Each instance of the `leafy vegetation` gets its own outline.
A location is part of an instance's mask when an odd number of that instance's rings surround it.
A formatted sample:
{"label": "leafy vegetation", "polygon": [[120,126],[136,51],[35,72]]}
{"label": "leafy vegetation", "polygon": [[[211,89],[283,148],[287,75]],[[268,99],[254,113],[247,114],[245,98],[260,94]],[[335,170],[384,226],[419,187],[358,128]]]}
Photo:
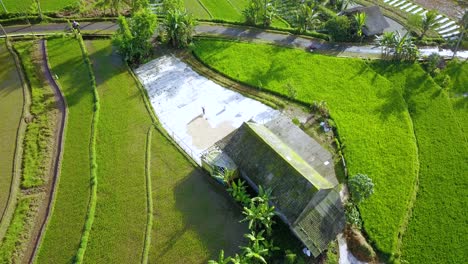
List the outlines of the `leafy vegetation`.
{"label": "leafy vegetation", "polygon": [[194,31],[195,21],[192,16],[192,15],[180,9],[172,9],[167,11],[166,17],[164,22],[164,26],[165,32],[167,36],[169,44],[176,48],[180,48],[187,47],[191,42]]}
{"label": "leafy vegetation", "polygon": [[59,82],[67,104],[68,109],[67,126],[65,134],[64,150],[62,160],[60,178],[54,206],[38,256],[38,263],[65,263],[73,260],[79,245],[90,195],[90,173],[91,169],[89,148],[91,136],[91,125],[94,106],[93,91],[90,85],[91,80],[86,66],[83,62],[80,47],[77,41],[69,38],[57,38],[48,41],[48,51],[52,72],[59,77]]}
{"label": "leafy vegetation", "polygon": [[282,48],[270,45],[259,45],[217,40],[201,40],[196,42],[194,53],[204,62],[223,74],[247,84],[288,97],[287,83],[290,83],[297,91],[296,100],[308,105],[315,101],[326,101],[331,115],[337,126],[341,141],[346,145],[344,152],[351,175],[359,172],[369,174],[377,187],[373,196],[360,205],[364,226],[370,238],[378,249],[389,254],[396,251],[399,231],[407,212],[407,207],[412,196],[418,168],[416,147],[410,118],[404,101],[399,90],[395,89],[389,81],[379,75],[360,60],[328,57],[292,49]]}
{"label": "leafy vegetation", "polygon": [[457,123],[447,92],[438,87],[430,77],[418,64],[392,64],[377,63],[375,68],[393,82],[395,86],[405,92],[411,115],[413,119],[415,135],[418,143],[420,166],[418,194],[409,224],[402,241],[402,259],[411,263],[426,263],[437,262],[442,259],[449,263],[459,263],[468,258],[467,252],[463,245],[467,244],[467,238],[459,235],[468,233],[465,222],[466,216],[466,211],[464,207],[465,200],[461,198],[466,191],[465,187],[468,182],[466,177],[460,177],[468,171],[466,159],[468,155],[468,146],[464,135]]}
{"label": "leafy vegetation", "polygon": [[151,172],[153,192],[154,220],[149,261],[151,263],[195,263],[206,262],[210,259],[217,259],[220,250],[224,249],[227,257],[239,251],[238,246],[245,243],[242,234],[247,233],[247,225],[238,223],[242,218],[239,208],[235,205],[230,197],[225,194],[220,185],[212,180],[204,173],[192,165],[182,153],[158,131],[154,131],[151,145]]}
{"label": "leafy vegetation", "polygon": [[369,198],[374,192],[374,185],[371,178],[368,176],[364,174],[357,174],[353,176],[348,180],[348,185],[352,198],[353,201],[358,204],[362,202],[364,200]]}
{"label": "leafy vegetation", "polygon": [[15,48],[21,58],[23,66],[31,91],[30,122],[28,122],[26,133],[24,139],[24,144],[21,188],[28,188],[41,186],[45,179],[45,175],[48,171],[51,153],[51,149],[49,146],[53,144],[53,140],[52,136],[53,130],[53,115],[52,111],[55,105],[52,92],[43,79],[40,67],[40,58],[34,55],[33,50],[39,48],[32,42],[24,42],[15,44]]}
{"label": "leafy vegetation", "polygon": [[15,155],[17,133],[23,110],[23,90],[21,82],[18,75],[15,63],[5,45],[5,43],[2,39],[0,42],[0,80],[2,80],[0,83],[0,118],[1,122],[0,129],[0,188],[0,215],[2,215],[7,205],[13,174],[13,162]]}
{"label": "leafy vegetation", "polygon": [[151,39],[157,26],[157,17],[147,9],[142,10],[137,12],[129,19],[119,15],[118,22],[119,28],[114,36],[114,44],[118,47],[119,51],[126,61],[135,64],[139,64],[151,54]]}
{"label": "leafy vegetation", "polygon": [[[135,81],[128,72],[126,66],[119,56],[112,52],[111,40],[100,40],[87,43],[96,79],[100,105],[99,122],[97,128],[96,163],[98,164],[97,175],[99,182],[97,193],[96,217],[90,235],[83,262],[94,263],[132,263],[141,261],[145,238],[146,220],[145,164],[146,134],[151,121],[144,105]],[[105,247],[106,254],[101,253]]]}
{"label": "leafy vegetation", "polygon": [[21,242],[23,233],[25,228],[26,222],[27,217],[30,212],[30,206],[33,200],[34,199],[30,197],[25,198],[19,198],[14,214],[4,238],[3,239],[0,244],[0,263],[14,263],[19,262],[18,256],[15,256],[15,250],[17,245]]}

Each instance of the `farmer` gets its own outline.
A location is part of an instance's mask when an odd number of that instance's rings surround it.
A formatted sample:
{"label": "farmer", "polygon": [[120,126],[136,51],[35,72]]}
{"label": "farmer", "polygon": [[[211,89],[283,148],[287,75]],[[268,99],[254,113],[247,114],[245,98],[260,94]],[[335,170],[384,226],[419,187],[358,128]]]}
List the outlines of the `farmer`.
{"label": "farmer", "polygon": [[72,25],[73,29],[77,31],[79,34],[80,32],[80,24],[76,21],[74,20],[72,23]]}

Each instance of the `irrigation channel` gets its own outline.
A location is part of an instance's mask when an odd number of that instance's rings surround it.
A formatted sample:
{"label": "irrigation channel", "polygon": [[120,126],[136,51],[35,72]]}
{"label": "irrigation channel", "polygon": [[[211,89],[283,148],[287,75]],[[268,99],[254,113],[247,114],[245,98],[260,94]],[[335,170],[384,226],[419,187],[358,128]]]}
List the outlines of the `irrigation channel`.
{"label": "irrigation channel", "polygon": [[46,45],[46,40],[42,39],[40,41],[40,51],[42,64],[41,67],[48,84],[52,88],[54,95],[56,106],[59,112],[57,119],[57,126],[55,138],[55,145],[53,167],[53,173],[48,186],[49,193],[46,197],[46,201],[47,205],[44,212],[40,213],[43,219],[39,219],[40,223],[39,229],[35,227],[31,243],[33,249],[28,250],[29,256],[29,263],[33,263],[46,228],[52,210],[54,198],[56,193],[56,188],[60,172],[60,167],[63,150],[63,137],[67,115],[67,109],[64,97],[56,81],[53,77],[49,66]]}

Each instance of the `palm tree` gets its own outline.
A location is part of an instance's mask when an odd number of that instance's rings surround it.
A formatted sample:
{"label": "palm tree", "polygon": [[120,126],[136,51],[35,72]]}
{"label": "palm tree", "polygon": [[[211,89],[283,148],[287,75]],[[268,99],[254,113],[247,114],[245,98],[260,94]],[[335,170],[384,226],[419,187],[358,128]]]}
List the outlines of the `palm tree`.
{"label": "palm tree", "polygon": [[314,27],[319,24],[321,22],[319,18],[320,14],[317,10],[315,5],[313,6],[306,3],[302,3],[297,11],[296,16],[298,26],[298,30],[301,34],[302,33],[306,32],[309,28]]}
{"label": "palm tree", "polygon": [[355,13],[354,17],[357,27],[357,35],[362,41],[363,32],[363,28],[365,25],[367,18],[367,17],[366,13],[362,12],[360,12],[356,14]]}
{"label": "palm tree", "polygon": [[468,9],[466,9],[463,16],[460,19],[458,25],[459,23],[460,29],[460,34],[458,38],[458,40],[453,53],[453,58],[455,58],[461,42],[463,40],[464,36],[464,35],[468,30]]}
{"label": "palm tree", "polygon": [[438,23],[437,22],[437,18],[436,18],[438,14],[436,10],[432,10],[423,15],[421,23],[422,31],[420,38],[422,39],[424,37],[428,30],[433,29],[434,29],[440,24]]}

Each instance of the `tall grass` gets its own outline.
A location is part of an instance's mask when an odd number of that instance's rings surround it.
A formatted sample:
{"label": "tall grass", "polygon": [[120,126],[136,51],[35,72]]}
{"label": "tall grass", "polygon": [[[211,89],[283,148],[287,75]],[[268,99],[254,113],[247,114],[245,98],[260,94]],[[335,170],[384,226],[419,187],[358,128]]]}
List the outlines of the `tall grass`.
{"label": "tall grass", "polygon": [[337,125],[340,138],[345,146],[344,152],[351,175],[358,173],[368,174],[373,180],[376,186],[374,195],[360,206],[365,229],[370,239],[381,252],[389,255],[396,253],[400,228],[403,224],[407,213],[407,208],[413,196],[418,167],[417,150],[411,122],[407,107],[400,91],[394,88],[390,82],[368,67],[363,60],[339,58],[307,53],[300,50],[277,47],[272,45],[259,45],[208,39],[196,42],[194,49],[196,56],[206,64],[231,78],[266,91],[289,97],[291,88],[295,91],[295,100],[309,106],[314,101],[326,101],[330,109],[330,113]]}
{"label": "tall grass", "polygon": [[4,238],[3,239],[0,244],[0,263],[15,263],[20,261],[18,255],[15,255],[15,251],[17,248],[18,243],[20,243],[22,236],[24,232],[27,220],[28,214],[30,214],[30,207],[33,201],[33,197],[25,197],[18,200],[16,208]]}
{"label": "tall grass", "polygon": [[45,182],[45,174],[48,173],[52,149],[49,146],[54,143],[52,136],[54,123],[52,110],[56,107],[52,91],[46,84],[40,68],[40,59],[34,53],[34,49],[38,50],[37,43],[31,42],[22,42],[15,44],[15,48],[21,58],[22,64],[30,87],[31,99],[31,104],[30,108],[31,120],[28,124],[24,140],[24,144],[21,188],[28,188],[40,186]]}
{"label": "tall grass", "polygon": [[91,80],[87,66],[83,62],[83,58],[79,44],[76,40],[65,38],[50,39],[47,46],[52,73],[58,76],[61,90],[64,95],[68,110],[67,125],[65,133],[64,150],[56,196],[52,213],[37,258],[37,263],[68,263],[73,261],[79,247],[90,197],[90,184],[91,160],[89,148],[91,144],[91,129],[94,112],[94,103],[93,90],[90,84]]}
{"label": "tall grass", "polygon": [[463,131],[458,125],[447,92],[436,85],[430,76],[426,74],[418,64],[407,64],[387,65],[382,63],[375,66],[379,71],[392,81],[395,86],[404,92],[413,121],[418,145],[420,162],[419,188],[410,221],[402,240],[402,259],[410,263],[461,263],[468,259],[468,253],[465,247],[468,242],[468,238],[462,234],[468,234],[468,228],[466,224],[467,214],[465,209],[466,205],[466,189],[468,182],[466,175],[468,168],[468,146]]}

